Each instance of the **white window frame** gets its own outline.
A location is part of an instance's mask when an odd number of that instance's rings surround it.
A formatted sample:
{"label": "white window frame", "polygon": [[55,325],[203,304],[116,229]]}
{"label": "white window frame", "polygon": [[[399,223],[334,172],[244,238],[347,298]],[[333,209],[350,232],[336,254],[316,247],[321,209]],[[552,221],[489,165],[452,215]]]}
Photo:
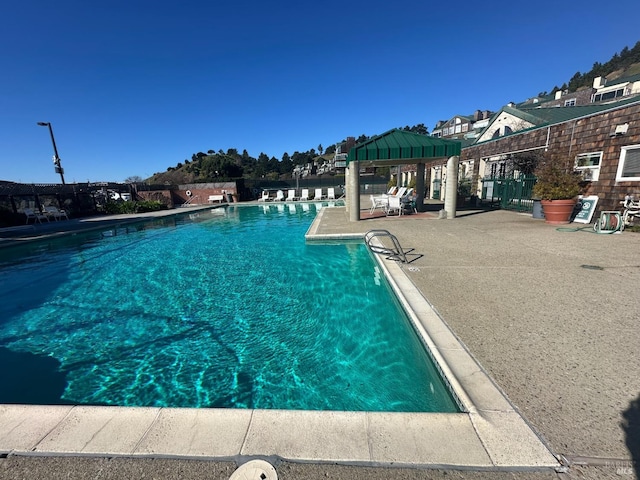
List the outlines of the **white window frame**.
{"label": "white window frame", "polygon": [[640,149],[640,144],[636,144],[634,145],[629,145],[621,148],[621,152],[616,175],[616,181],[640,181],[640,176],[630,177],[623,177],[622,174],[623,174],[627,151]]}
{"label": "white window frame", "polygon": [[566,107],[575,106],[576,104],[576,99],[574,98],[566,100],[565,99],[564,106]]}
{"label": "white window frame", "polygon": [[[603,151],[597,151],[595,152],[589,152],[576,155],[574,165],[574,169],[582,174],[584,180],[589,181],[598,181],[599,178],[600,168],[602,161]],[[579,166],[578,163],[580,158],[586,158],[595,157],[598,156],[598,162],[597,166]]]}

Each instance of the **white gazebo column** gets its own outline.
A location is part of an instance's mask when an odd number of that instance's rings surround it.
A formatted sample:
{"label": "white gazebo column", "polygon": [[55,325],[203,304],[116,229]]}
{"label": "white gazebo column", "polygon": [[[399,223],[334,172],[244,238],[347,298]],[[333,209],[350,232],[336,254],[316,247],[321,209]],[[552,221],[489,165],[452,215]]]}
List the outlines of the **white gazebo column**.
{"label": "white gazebo column", "polygon": [[415,189],[416,199],[416,208],[418,212],[424,211],[424,203],[425,181],[425,163],[418,163],[416,166],[416,185]]}
{"label": "white gazebo column", "polygon": [[349,212],[350,208],[349,196],[350,188],[349,184],[350,180],[350,170],[347,165],[345,169],[345,181],[343,189],[345,201],[345,209],[347,213]]}
{"label": "white gazebo column", "polygon": [[359,161],[351,161],[349,164],[347,176],[347,208],[349,215],[349,221],[360,221],[360,198],[359,175]]}
{"label": "white gazebo column", "polygon": [[447,160],[446,181],[445,199],[444,208],[447,215],[447,219],[451,219],[455,218],[456,214],[457,190],[458,179],[459,157],[457,156],[452,156]]}

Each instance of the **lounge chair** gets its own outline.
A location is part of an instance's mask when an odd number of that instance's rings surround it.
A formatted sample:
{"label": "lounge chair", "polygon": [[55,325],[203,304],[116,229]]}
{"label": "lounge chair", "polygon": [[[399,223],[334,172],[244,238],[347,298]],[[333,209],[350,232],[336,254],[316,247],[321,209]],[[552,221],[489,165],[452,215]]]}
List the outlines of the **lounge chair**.
{"label": "lounge chair", "polygon": [[309,199],[309,189],[302,189],[302,192],[300,198],[301,201],[308,201]]}
{"label": "lounge chair", "polygon": [[391,187],[390,187],[386,193],[382,194],[382,196],[388,196],[393,195],[397,192],[398,188],[399,187],[393,186]]}
{"label": "lounge chair", "polygon": [[315,189],[314,200],[321,200],[324,198],[322,192],[322,188],[317,188]]}
{"label": "lounge chair", "polygon": [[407,187],[400,187],[396,193],[392,195],[391,196],[400,198],[404,196],[407,190]]}
{"label": "lounge chair", "polygon": [[327,199],[330,200],[335,200],[335,188],[331,187],[329,187],[327,191]]}
{"label": "lounge chair", "polygon": [[49,218],[48,216],[29,208],[24,208],[23,211],[26,216],[26,224],[28,224],[30,220],[33,220],[35,225],[36,221],[38,223],[42,223],[41,220],[47,220],[47,222],[49,222]]}
{"label": "lounge chair", "polygon": [[67,212],[54,206],[43,206],[42,208],[43,212],[42,213],[49,218],[54,218],[54,220],[60,220],[63,218],[69,219]]}
{"label": "lounge chair", "polygon": [[278,190],[276,194],[275,200],[273,201],[284,201],[285,199],[284,194],[282,190]]}
{"label": "lounge chair", "polygon": [[297,192],[293,189],[289,189],[287,195],[286,201],[293,201],[297,200],[297,198],[295,194]]}
{"label": "lounge chair", "polygon": [[269,192],[267,190],[263,190],[262,193],[262,195],[260,199],[257,200],[260,201],[266,202],[271,200],[269,196]]}
{"label": "lounge chair", "polygon": [[403,208],[403,213],[411,212],[412,213],[417,213],[415,193],[415,189],[411,188],[399,199]]}

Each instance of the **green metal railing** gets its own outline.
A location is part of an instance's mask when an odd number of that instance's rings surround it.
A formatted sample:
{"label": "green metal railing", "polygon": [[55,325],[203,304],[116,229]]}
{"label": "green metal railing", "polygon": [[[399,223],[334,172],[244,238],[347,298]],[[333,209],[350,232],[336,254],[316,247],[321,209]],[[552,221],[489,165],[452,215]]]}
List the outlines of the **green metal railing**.
{"label": "green metal railing", "polygon": [[492,205],[496,205],[503,209],[525,212],[531,212],[533,208],[532,190],[533,186],[536,182],[536,176],[529,176],[521,175],[517,177],[488,177],[483,179],[482,194],[482,200],[490,202]]}

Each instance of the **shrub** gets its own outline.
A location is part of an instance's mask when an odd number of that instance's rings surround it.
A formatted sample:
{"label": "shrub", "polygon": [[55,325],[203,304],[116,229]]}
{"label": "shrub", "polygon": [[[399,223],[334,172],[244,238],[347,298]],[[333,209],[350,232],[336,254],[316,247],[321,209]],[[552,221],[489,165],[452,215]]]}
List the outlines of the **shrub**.
{"label": "shrub", "polygon": [[561,163],[556,163],[549,160],[541,164],[536,171],[537,181],[533,188],[532,192],[535,198],[543,200],[563,200],[572,199],[581,193],[581,184],[582,180],[581,176],[565,166]]}
{"label": "shrub", "polygon": [[110,214],[129,214],[150,212],[162,210],[166,210],[168,207],[159,201],[149,200],[135,202],[133,201],[108,201],[105,205],[105,213]]}
{"label": "shrub", "polygon": [[470,197],[472,188],[471,183],[471,179],[466,177],[461,179],[460,178],[457,189],[457,195],[461,197]]}

